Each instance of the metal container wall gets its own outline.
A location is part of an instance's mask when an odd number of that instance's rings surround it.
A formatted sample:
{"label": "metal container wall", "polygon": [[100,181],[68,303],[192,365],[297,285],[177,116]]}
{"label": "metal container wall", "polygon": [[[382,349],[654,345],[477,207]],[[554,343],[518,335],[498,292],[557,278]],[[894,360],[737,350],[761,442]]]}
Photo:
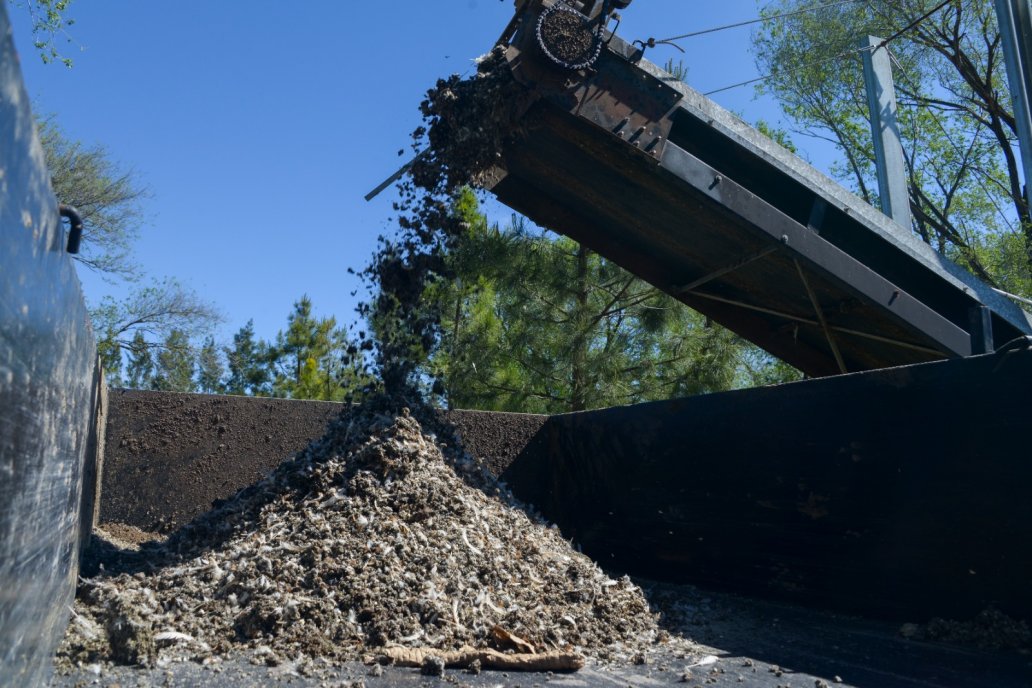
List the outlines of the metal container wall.
{"label": "metal container wall", "polygon": [[648,576],[900,621],[923,621],[936,616],[967,620],[989,607],[1018,618],[1032,619],[1032,510],[1028,428],[1032,410],[1032,341],[1018,340],[994,354],[739,391],[550,417],[537,440],[502,473],[516,494],[535,505],[603,566]]}
{"label": "metal container wall", "polygon": [[51,658],[67,622],[77,574],[84,459],[90,445],[99,378],[95,344],[78,279],[64,245],[64,234],[21,76],[6,11],[0,3],[0,686],[30,686],[43,684],[49,675]]}

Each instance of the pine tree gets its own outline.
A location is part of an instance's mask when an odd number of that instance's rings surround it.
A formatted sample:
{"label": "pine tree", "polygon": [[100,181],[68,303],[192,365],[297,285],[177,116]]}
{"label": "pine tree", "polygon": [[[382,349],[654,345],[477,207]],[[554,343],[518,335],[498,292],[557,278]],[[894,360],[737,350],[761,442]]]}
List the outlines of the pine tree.
{"label": "pine tree", "polygon": [[274,353],[276,374],[273,386],[273,395],[301,399],[342,400],[350,392],[361,386],[366,380],[348,352],[355,349],[343,329],[336,327],[336,319],[332,317],[320,318],[314,316],[312,300],[306,295],[296,302],[289,317],[287,331],[278,333]]}
{"label": "pine tree", "polygon": [[198,354],[197,369],[197,385],[200,392],[210,394],[218,394],[224,391],[223,379],[225,375],[225,369],[218,349],[212,336],[207,336]]}
{"label": "pine tree", "polygon": [[123,344],[119,341],[116,333],[109,327],[98,330],[95,323],[94,327],[96,332],[102,331],[103,335],[97,339],[97,351],[105,376],[107,384],[111,387],[120,387],[124,384],[122,376],[122,355]]}
{"label": "pine tree", "polygon": [[157,367],[154,379],[154,388],[161,391],[192,392],[196,389],[194,381],[194,359],[189,340],[185,333],[180,330],[173,330],[166,339],[161,350],[157,355]]}
{"label": "pine tree", "polygon": [[155,367],[150,345],[146,341],[142,332],[137,330],[129,347],[129,357],[127,367],[126,387],[133,389],[147,389],[152,387]]}
{"label": "pine tree", "polygon": [[271,392],[272,371],[271,367],[272,353],[267,341],[255,339],[253,320],[249,320],[233,337],[233,347],[224,349],[228,363],[229,375],[225,387],[227,393],[232,394],[258,396],[268,396]]}
{"label": "pine tree", "polygon": [[440,342],[425,368],[444,380],[449,406],[542,412],[564,412],[728,389],[738,381],[744,343],[729,331],[709,324],[703,317],[572,240],[532,232],[517,216],[509,228],[490,227],[479,211],[473,194],[464,194],[456,200],[455,212],[461,215],[469,231],[448,259],[457,278],[432,286],[424,301],[443,301]]}
{"label": "pine tree", "polygon": [[318,319],[314,317],[312,301],[306,294],[294,304],[293,312],[288,316],[288,329],[278,333],[276,348],[278,369],[274,387],[276,395],[295,398],[317,398],[320,385],[319,363],[332,347],[331,334],[337,325],[334,318]]}

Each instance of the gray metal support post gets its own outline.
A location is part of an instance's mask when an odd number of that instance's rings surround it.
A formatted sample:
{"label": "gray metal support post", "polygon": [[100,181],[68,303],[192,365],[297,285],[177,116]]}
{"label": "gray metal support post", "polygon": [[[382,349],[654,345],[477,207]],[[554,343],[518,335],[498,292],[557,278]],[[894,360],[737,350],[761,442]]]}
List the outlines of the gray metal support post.
{"label": "gray metal support post", "polygon": [[1029,0],[995,0],[996,9],[1019,139],[1025,184],[1026,201],[1032,208],[1032,186],[1029,182],[1032,178],[1032,104],[1029,97],[1032,92],[1032,20]]}
{"label": "gray metal support post", "polygon": [[912,228],[907,175],[897,120],[897,111],[890,57],[886,46],[879,47],[883,40],[871,35],[861,41],[865,80],[875,152],[881,204],[882,211],[908,230]]}
{"label": "gray metal support post", "polygon": [[994,349],[991,314],[990,310],[985,305],[980,305],[969,308],[969,321],[971,340],[971,351],[972,355],[992,353]]}

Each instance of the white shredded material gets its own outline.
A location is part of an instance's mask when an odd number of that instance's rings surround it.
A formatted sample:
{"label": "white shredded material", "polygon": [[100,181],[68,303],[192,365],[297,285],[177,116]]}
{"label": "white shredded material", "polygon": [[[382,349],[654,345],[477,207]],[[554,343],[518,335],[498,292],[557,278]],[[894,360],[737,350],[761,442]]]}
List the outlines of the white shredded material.
{"label": "white shredded material", "polygon": [[497,626],[545,651],[578,648],[599,661],[625,661],[653,645],[660,636],[656,618],[640,589],[627,579],[612,581],[588,558],[574,550],[557,530],[537,521],[474,459],[453,449],[447,457],[436,440],[408,415],[375,414],[359,408],[352,417],[331,426],[327,436],[259,482],[169,538],[111,563],[107,573],[81,582],[76,614],[59,654],[73,664],[97,657],[123,663],[152,665],[222,655],[240,649],[262,654],[262,662],[278,666],[296,657],[345,662],[387,645],[452,650],[465,646],[484,648],[494,643],[491,630]]}

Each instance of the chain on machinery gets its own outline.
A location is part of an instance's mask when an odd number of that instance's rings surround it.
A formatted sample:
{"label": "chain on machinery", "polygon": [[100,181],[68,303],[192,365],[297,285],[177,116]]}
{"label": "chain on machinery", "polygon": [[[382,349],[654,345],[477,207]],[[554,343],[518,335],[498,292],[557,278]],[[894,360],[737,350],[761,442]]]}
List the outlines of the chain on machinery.
{"label": "chain on machinery", "polygon": [[592,66],[601,53],[603,42],[607,17],[608,17],[611,0],[606,0],[599,16],[598,26],[593,33],[593,45],[583,60],[572,62],[557,55],[549,48],[542,34],[543,28],[548,18],[554,14],[561,12],[570,14],[578,19],[582,28],[588,28],[588,22],[580,12],[563,1],[558,2],[541,14],[536,25],[536,37],[539,48],[554,63],[568,70],[579,70]]}

